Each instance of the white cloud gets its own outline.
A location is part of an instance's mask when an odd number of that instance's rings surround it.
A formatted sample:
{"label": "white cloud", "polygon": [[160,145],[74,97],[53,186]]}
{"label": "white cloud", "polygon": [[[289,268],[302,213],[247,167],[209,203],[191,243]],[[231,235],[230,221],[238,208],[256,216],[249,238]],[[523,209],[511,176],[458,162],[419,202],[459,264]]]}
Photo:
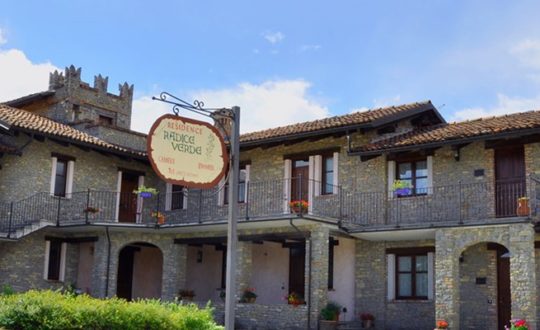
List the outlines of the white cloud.
{"label": "white cloud", "polygon": [[3,31],[0,27],[0,45],[6,44],[7,42],[7,38],[6,40],[4,29]]}
{"label": "white cloud", "polygon": [[540,94],[532,98],[509,97],[509,96],[502,94],[497,94],[497,103],[495,106],[486,108],[484,107],[474,107],[468,108],[455,112],[451,120],[458,120],[456,121],[474,119],[481,117],[485,117],[496,116],[513,113],[540,109]]}
{"label": "white cloud", "polygon": [[[237,105],[241,107],[241,132],[248,132],[327,117],[330,113],[327,108],[310,99],[308,95],[310,84],[303,80],[272,80],[259,84],[243,83],[231,88],[195,91],[186,96],[189,100],[195,99],[204,101],[207,107],[230,107]],[[150,97],[145,96],[134,100],[132,127],[136,131],[147,132],[153,121],[162,114],[171,112],[171,106],[152,101]],[[182,114],[194,117],[188,111]],[[205,117],[197,116],[199,120]]]}
{"label": "white cloud", "polygon": [[0,72],[3,72],[0,76],[0,102],[9,100],[40,91],[48,90],[48,81],[49,73],[59,69],[49,62],[41,63],[32,63],[21,50],[14,49],[0,50]]}
{"label": "white cloud", "polygon": [[313,51],[317,51],[321,49],[322,47],[321,45],[315,44],[305,44],[300,46],[300,51],[302,52]]}
{"label": "white cloud", "polygon": [[278,31],[279,32],[267,32],[263,33],[263,37],[269,42],[272,44],[276,44],[282,41],[285,37],[286,36],[282,33]]}
{"label": "white cloud", "polygon": [[510,51],[510,53],[517,57],[523,65],[535,69],[540,69],[540,40],[535,40],[527,39],[515,45]]}

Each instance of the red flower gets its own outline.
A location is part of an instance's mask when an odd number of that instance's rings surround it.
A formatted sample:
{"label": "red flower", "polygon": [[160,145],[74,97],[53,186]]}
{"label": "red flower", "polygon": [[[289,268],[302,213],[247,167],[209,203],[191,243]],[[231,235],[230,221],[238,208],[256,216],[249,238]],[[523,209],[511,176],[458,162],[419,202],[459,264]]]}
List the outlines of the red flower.
{"label": "red flower", "polygon": [[520,326],[525,326],[526,324],[525,320],[517,320],[514,324],[514,325],[519,327]]}

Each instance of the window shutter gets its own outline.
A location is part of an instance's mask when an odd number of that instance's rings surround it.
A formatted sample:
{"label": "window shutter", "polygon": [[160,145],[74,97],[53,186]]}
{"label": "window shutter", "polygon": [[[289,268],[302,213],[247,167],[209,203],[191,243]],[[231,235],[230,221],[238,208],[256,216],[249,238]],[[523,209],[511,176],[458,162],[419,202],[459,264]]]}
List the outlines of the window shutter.
{"label": "window shutter", "polygon": [[428,299],[433,301],[434,297],[434,253],[429,251],[427,255],[428,259]]}
{"label": "window shutter", "polygon": [[57,165],[57,157],[52,157],[51,162],[52,167],[50,185],[50,194],[53,195],[54,195],[55,191],[56,171]]}
{"label": "window shutter", "polygon": [[50,242],[51,241],[47,240],[45,242],[45,249],[44,262],[44,266],[43,279],[46,280],[48,279],[49,264],[50,248]]}
{"label": "window shutter", "polygon": [[67,175],[66,182],[66,198],[71,198],[72,196],[73,189],[74,169],[75,161],[71,160],[67,162],[67,166],[66,177]]}
{"label": "window shutter", "polygon": [[[226,182],[225,181],[228,176],[226,175],[221,179],[219,184],[218,187],[222,188],[219,190],[218,197],[218,202],[217,200],[218,206],[224,206],[225,198],[225,186]],[[200,205],[199,207],[201,207]]]}
{"label": "window shutter", "polygon": [[314,156],[314,169],[313,174],[314,178],[312,181],[314,189],[314,195],[317,196],[321,195],[322,181],[322,174],[323,168],[322,163],[323,159],[321,155],[318,155]]}
{"label": "window shutter", "polygon": [[188,189],[184,187],[183,190],[183,210],[186,210],[188,206],[187,207],[188,203]]}
{"label": "window shutter", "polygon": [[251,165],[249,164],[248,163],[245,167],[245,192],[244,201],[249,202],[248,199],[248,195],[250,176],[250,169]]}
{"label": "window shutter", "polygon": [[61,251],[59,276],[59,280],[60,282],[64,282],[65,280],[66,262],[67,246],[67,242],[66,244],[65,242],[61,244]]}
{"label": "window shutter", "polygon": [[433,156],[427,156],[427,169],[428,173],[427,182],[428,190],[428,194],[433,194]]}
{"label": "window shutter", "polygon": [[170,183],[166,183],[166,187],[165,202],[165,211],[170,211],[172,207],[172,184]]}
{"label": "window shutter", "polygon": [[[141,224],[142,220],[143,200],[143,198],[138,195],[137,200],[137,209],[136,222]],[[143,177],[142,175],[138,177],[138,187],[143,186],[144,184],[144,175]]]}
{"label": "window shutter", "polygon": [[396,177],[396,165],[395,161],[389,161],[387,162],[388,172],[388,179],[387,177],[388,185],[388,198],[391,198],[392,196],[392,186],[394,181]]}
{"label": "window shutter", "polygon": [[333,188],[333,192],[334,194],[338,194],[339,193],[338,189],[339,185],[339,177],[338,173],[339,165],[338,167],[339,156],[339,152],[334,152],[333,155],[333,181],[334,185]]}
{"label": "window shutter", "polygon": [[308,213],[312,213],[313,209],[313,205],[315,189],[316,181],[316,173],[315,156],[309,156],[309,162],[308,160],[309,165],[308,174],[308,200],[310,201],[308,205]]}
{"label": "window shutter", "polygon": [[289,203],[291,200],[290,191],[291,193],[291,185],[292,165],[292,161],[289,159],[285,159],[284,162],[284,170],[283,191],[284,200],[283,209],[284,213],[289,213]]}
{"label": "window shutter", "polygon": [[119,212],[120,204],[121,192],[122,176],[122,171],[118,171],[117,182],[117,195],[116,206],[115,219],[117,223],[119,219]]}
{"label": "window shutter", "polygon": [[395,299],[396,287],[395,289],[396,279],[396,271],[395,267],[396,263],[396,255],[394,254],[387,254],[387,299],[390,301]]}

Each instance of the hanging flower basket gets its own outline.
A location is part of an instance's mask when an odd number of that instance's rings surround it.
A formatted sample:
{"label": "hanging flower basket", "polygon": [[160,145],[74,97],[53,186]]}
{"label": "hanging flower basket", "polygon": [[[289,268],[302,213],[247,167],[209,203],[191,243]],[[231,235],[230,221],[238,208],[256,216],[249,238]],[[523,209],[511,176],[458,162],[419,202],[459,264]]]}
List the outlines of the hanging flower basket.
{"label": "hanging flower basket", "polygon": [[158,193],[158,191],[154,188],[145,187],[143,184],[142,186],[138,187],[138,189],[133,191],[133,193],[138,195],[139,197],[144,198],[150,198],[154,195]]}
{"label": "hanging flower basket", "polygon": [[309,206],[309,204],[307,201],[301,200],[297,200],[295,201],[291,201],[289,204],[290,208],[292,213],[299,214],[306,214],[308,210]]}

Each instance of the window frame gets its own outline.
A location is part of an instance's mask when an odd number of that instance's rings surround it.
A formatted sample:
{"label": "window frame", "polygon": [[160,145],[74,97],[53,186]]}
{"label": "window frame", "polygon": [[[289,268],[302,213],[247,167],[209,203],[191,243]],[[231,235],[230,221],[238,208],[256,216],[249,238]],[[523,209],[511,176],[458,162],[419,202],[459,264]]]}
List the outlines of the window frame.
{"label": "window frame", "polygon": [[[417,184],[416,186],[417,179],[425,179],[429,184],[429,168],[428,161],[427,157],[417,157],[413,158],[400,160],[395,160],[395,180],[411,180],[411,185],[413,186],[412,191],[410,195],[402,195],[398,196],[399,198],[419,196],[423,196],[427,195],[430,187],[422,188],[420,189],[425,189],[425,192],[419,193],[417,191]],[[400,178],[400,165],[410,163],[411,165],[411,177],[404,179]],[[426,166],[425,165],[426,175],[424,176],[416,176],[417,164],[419,162],[425,162]]]}
{"label": "window frame", "polygon": [[[170,206],[170,210],[181,210],[185,208],[184,201],[185,187],[181,186],[182,185],[171,184],[171,193]],[[181,189],[179,191],[175,191],[175,187],[177,187],[177,189]],[[179,201],[179,205],[175,204],[175,201]]]}
{"label": "window frame", "polygon": [[[327,154],[325,155],[321,155],[322,160],[320,161],[322,162],[321,167],[321,174],[322,178],[321,183],[322,184],[321,191],[320,195],[330,195],[334,194],[334,189],[335,183],[332,183],[329,188],[328,186],[327,179],[327,174],[331,174],[333,179],[334,177],[334,165],[335,159],[333,154]],[[326,160],[330,158],[331,160],[332,158],[332,164],[331,169],[328,169],[327,166]]]}
{"label": "window frame", "polygon": [[[249,163],[242,163],[239,165],[238,198],[238,204],[242,204],[246,203],[247,197],[247,192],[249,179],[248,175],[248,169]],[[229,184],[227,180],[223,187],[223,205],[229,205],[228,197],[229,199]],[[244,171],[244,178],[242,181],[240,173]],[[245,189],[239,189],[242,185]]]}
{"label": "window frame", "polygon": [[[421,253],[403,253],[395,255],[395,300],[429,300],[429,286],[428,287],[428,291],[426,296],[421,296],[417,295],[416,286],[416,274],[426,274],[427,285],[429,285],[429,264],[428,264],[425,271],[416,271],[416,257],[426,257],[427,262],[429,263],[428,253],[429,252]],[[400,274],[411,274],[411,296],[401,296],[399,289],[399,282]],[[400,271],[399,266],[399,258],[403,257],[411,257],[411,271]]]}
{"label": "window frame", "polygon": [[[57,157],[54,172],[55,170],[54,179],[54,184],[53,195],[57,197],[66,197],[67,193],[68,177],[68,172],[69,160],[65,159],[66,158]],[[59,177],[63,177],[63,184],[62,191],[58,193],[57,192],[59,185],[59,179],[58,181],[59,176],[58,167],[59,163],[63,163],[64,165],[64,170],[61,176]]]}

